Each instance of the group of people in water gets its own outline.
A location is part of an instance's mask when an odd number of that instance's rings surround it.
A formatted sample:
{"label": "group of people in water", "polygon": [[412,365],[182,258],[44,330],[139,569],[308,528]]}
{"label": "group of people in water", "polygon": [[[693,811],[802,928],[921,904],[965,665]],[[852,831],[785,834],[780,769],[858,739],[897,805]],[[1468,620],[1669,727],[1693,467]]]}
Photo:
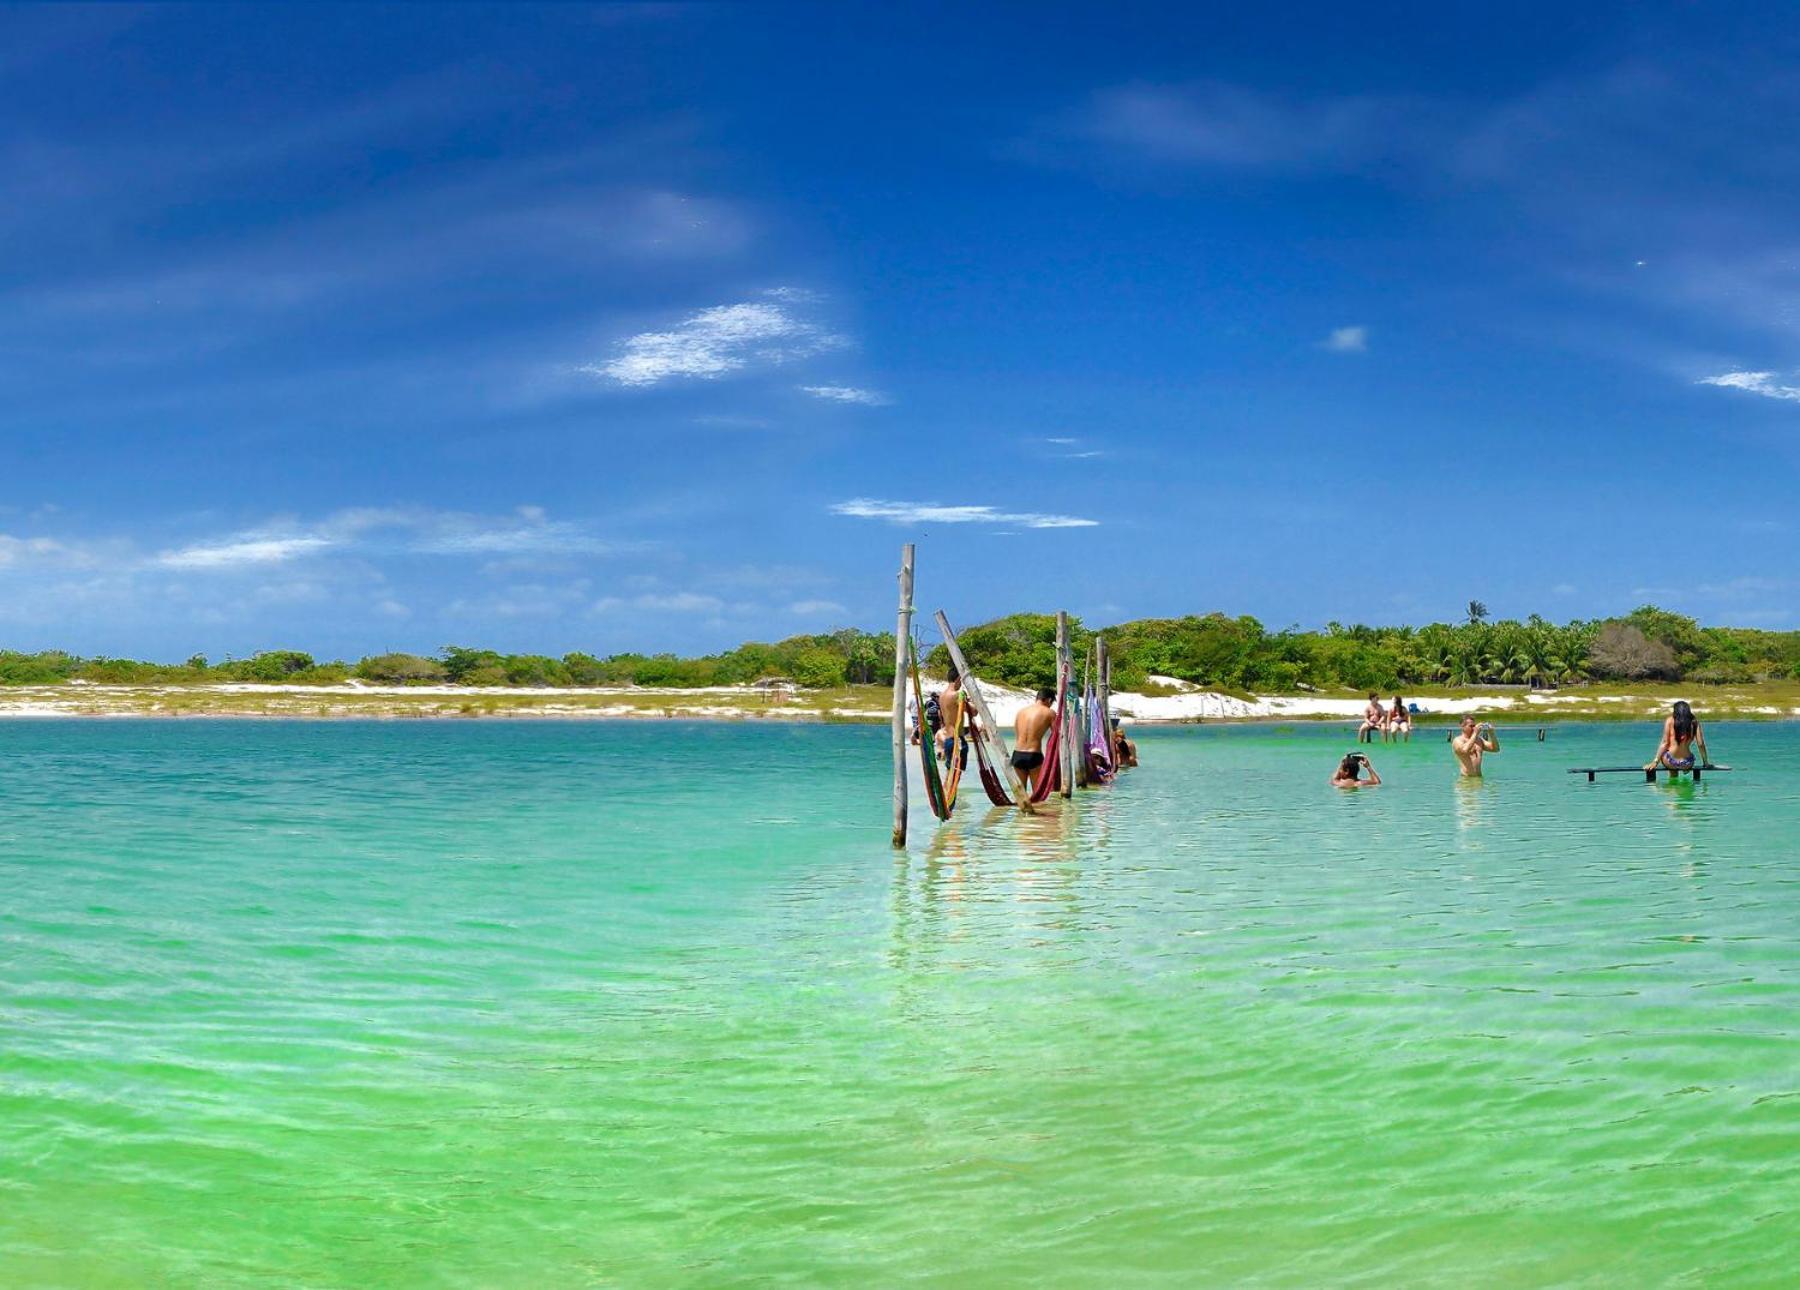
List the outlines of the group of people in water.
{"label": "group of people in water", "polygon": [[[975,737],[978,715],[963,691],[960,675],[952,668],[942,687],[926,699],[924,714],[913,713],[913,743],[921,742],[924,728],[929,728],[939,761],[946,767],[967,765],[971,739]],[[1048,688],[1037,690],[1034,700],[1021,709],[1014,721],[1014,745],[1010,763],[1030,789],[1036,789],[1036,777],[1045,764],[1044,743],[1056,722],[1055,691]],[[1138,766],[1137,745],[1127,737],[1118,717],[1111,720],[1111,741],[1114,763],[1119,769]]]}
{"label": "group of people in water", "polygon": [[[1672,773],[1710,766],[1703,729],[1687,701],[1677,701],[1665,723],[1655,756],[1643,768],[1648,771],[1662,768]],[[1472,715],[1463,716],[1459,732],[1450,739],[1450,746],[1463,778],[1480,778],[1484,756],[1501,750],[1497,734],[1491,722],[1478,723]],[[1367,755],[1354,751],[1342,759],[1331,776],[1330,785],[1341,788],[1380,787],[1382,780]],[[1357,734],[1362,742],[1381,706],[1377,697],[1371,694],[1371,708]],[[1400,699],[1396,696],[1395,711],[1405,712]],[[1409,739],[1411,727],[1408,720],[1405,731]]]}
{"label": "group of people in water", "polygon": [[[942,764],[966,766],[978,718],[965,695],[959,675],[951,669],[942,687],[926,700],[924,714],[913,712],[913,742],[920,742],[927,728]],[[1687,701],[1676,701],[1665,723],[1656,753],[1643,769],[1682,772],[1710,766],[1703,729]],[[1012,767],[1032,789],[1045,762],[1044,744],[1056,722],[1055,691],[1045,687],[1015,717]],[[1462,778],[1481,778],[1484,756],[1501,751],[1495,726],[1466,714],[1449,743]],[[1384,706],[1377,694],[1372,694],[1357,733],[1358,743],[1371,742],[1378,732],[1386,742],[1411,741],[1412,711],[1401,696],[1395,694],[1391,708]],[[1349,789],[1380,786],[1383,781],[1367,754],[1353,751],[1342,758],[1330,778],[1331,786]],[[1115,716],[1110,723],[1114,764],[1120,769],[1138,766],[1137,749]]]}

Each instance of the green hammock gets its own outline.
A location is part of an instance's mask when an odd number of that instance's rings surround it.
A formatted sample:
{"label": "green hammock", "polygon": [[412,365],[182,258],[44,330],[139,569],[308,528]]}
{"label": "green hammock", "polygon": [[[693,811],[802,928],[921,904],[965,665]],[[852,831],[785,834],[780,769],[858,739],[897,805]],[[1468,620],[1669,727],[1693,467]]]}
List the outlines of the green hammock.
{"label": "green hammock", "polygon": [[921,736],[920,746],[923,771],[928,802],[935,817],[941,820],[949,819],[953,803],[947,799],[936,765],[936,731],[927,728],[916,640],[909,636],[910,668],[915,700],[920,716]]}

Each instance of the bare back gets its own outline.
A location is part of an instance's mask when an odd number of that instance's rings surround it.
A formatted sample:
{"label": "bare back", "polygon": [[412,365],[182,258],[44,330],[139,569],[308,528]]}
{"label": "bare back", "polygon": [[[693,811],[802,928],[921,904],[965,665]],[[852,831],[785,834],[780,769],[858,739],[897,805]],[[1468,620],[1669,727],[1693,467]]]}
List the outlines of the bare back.
{"label": "bare back", "polygon": [[938,703],[940,719],[940,732],[945,736],[958,729],[963,717],[964,706],[966,702],[959,685],[947,684],[938,694]]}
{"label": "bare back", "polygon": [[1038,752],[1042,750],[1043,740],[1055,722],[1055,710],[1042,702],[1035,701],[1020,711],[1015,721],[1016,750],[1023,752]]}

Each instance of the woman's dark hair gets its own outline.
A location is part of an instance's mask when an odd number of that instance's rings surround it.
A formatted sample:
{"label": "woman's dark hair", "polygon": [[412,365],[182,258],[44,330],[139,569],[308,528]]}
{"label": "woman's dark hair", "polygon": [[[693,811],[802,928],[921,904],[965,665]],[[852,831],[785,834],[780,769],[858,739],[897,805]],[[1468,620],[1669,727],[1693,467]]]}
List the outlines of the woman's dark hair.
{"label": "woman's dark hair", "polygon": [[1683,741],[1691,740],[1697,731],[1698,723],[1689,704],[1685,701],[1676,701],[1673,706],[1674,733],[1677,739]]}
{"label": "woman's dark hair", "polygon": [[1345,774],[1352,778],[1359,778],[1362,759],[1360,755],[1354,753],[1345,756],[1340,765],[1340,773]]}

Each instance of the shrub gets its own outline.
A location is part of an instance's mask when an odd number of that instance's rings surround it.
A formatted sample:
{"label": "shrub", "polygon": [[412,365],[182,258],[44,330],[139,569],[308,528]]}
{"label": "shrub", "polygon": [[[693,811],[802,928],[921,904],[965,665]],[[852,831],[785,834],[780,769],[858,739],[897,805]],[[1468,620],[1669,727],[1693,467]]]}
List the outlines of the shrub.
{"label": "shrub", "polygon": [[448,676],[445,666],[435,660],[408,653],[391,652],[363,658],[355,667],[355,676],[384,684],[409,684],[441,682]]}
{"label": "shrub", "polygon": [[1675,650],[1665,642],[1650,640],[1640,628],[1623,622],[1610,622],[1603,626],[1593,640],[1588,656],[1589,667],[1595,676],[1618,679],[1675,678],[1680,674]]}

